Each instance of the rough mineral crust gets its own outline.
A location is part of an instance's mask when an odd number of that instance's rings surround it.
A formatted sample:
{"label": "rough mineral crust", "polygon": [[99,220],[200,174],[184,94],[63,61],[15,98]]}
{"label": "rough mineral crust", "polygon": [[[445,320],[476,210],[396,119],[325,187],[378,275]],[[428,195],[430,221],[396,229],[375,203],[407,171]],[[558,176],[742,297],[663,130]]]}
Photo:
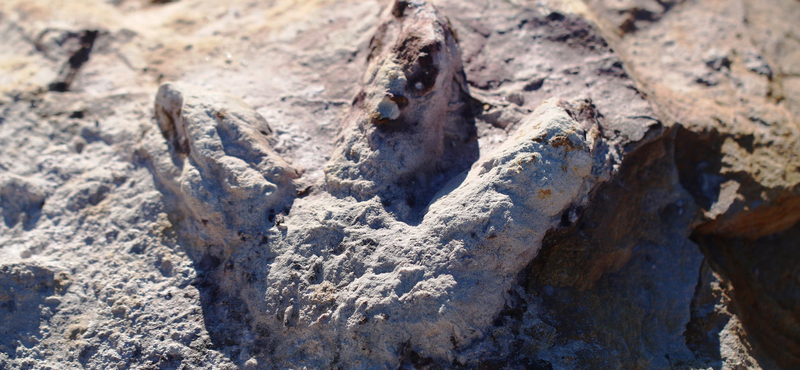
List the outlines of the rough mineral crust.
{"label": "rough mineral crust", "polygon": [[552,0],[535,2],[282,0],[262,3],[234,0],[228,2],[116,0],[57,6],[47,0],[9,1],[0,4],[0,317],[0,369],[117,368],[151,369],[412,368],[584,369],[589,368],[694,369],[795,368],[800,365],[798,219],[800,180],[797,71],[799,2],[791,0],[748,1]]}

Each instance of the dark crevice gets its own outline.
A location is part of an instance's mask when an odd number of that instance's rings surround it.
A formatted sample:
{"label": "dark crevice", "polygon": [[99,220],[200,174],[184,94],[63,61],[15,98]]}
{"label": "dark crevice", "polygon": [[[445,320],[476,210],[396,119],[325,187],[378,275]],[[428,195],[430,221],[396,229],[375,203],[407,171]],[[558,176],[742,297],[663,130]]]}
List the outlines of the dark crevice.
{"label": "dark crevice", "polygon": [[[537,313],[542,321],[555,330],[553,342],[558,346],[588,338],[604,345],[577,352],[576,362],[583,368],[638,368],[640,363],[657,354],[643,349],[650,337],[668,336],[668,332],[682,329],[678,314],[661,312],[657,304],[652,309],[652,300],[680,300],[690,304],[692,297],[679,293],[697,285],[697,274],[702,256],[697,250],[685,249],[693,247],[687,236],[681,236],[694,222],[697,208],[678,180],[676,165],[674,161],[675,145],[670,131],[659,130],[661,136],[630,150],[614,178],[593,191],[586,209],[566,210],[562,215],[560,225],[546,233],[540,252],[527,269],[526,291],[539,299]],[[619,352],[613,363],[596,352],[601,350]],[[652,321],[656,327],[648,328],[635,323]]]}
{"label": "dark crevice", "polygon": [[727,136],[714,130],[695,132],[678,126],[676,134],[676,164],[681,184],[692,196],[700,208],[706,212],[725,203],[722,192],[723,184],[732,181],[736,183],[736,202],[696,225],[691,236],[706,258],[692,304],[691,319],[687,325],[685,334],[687,345],[698,357],[712,364],[721,364],[719,334],[733,315],[739,316],[744,329],[739,335],[742,341],[753,346],[748,354],[760,362],[770,363],[774,359],[781,367],[794,368],[800,366],[800,291],[796,277],[800,275],[800,253],[796,247],[800,236],[800,228],[795,224],[800,207],[800,203],[790,189],[771,189],[763,187],[748,173],[729,173],[722,175],[723,142],[730,139],[750,154],[757,148],[753,136]]}
{"label": "dark crevice", "polygon": [[693,196],[700,207],[707,210],[717,201],[721,184],[727,179],[719,174],[722,167],[721,149],[724,139],[718,132],[712,131],[705,133],[699,133],[678,127],[676,134],[676,162],[681,184]]}
{"label": "dark crevice", "polygon": [[405,11],[409,6],[409,5],[408,1],[402,0],[396,0],[392,9],[392,13],[395,17],[400,18],[404,16]]}
{"label": "dark crevice", "polygon": [[722,367],[721,359],[719,334],[732,317],[725,312],[720,312],[714,308],[718,305],[723,306],[727,304],[723,293],[724,285],[718,290],[712,287],[712,283],[721,283],[716,278],[706,259],[701,267],[690,310],[691,314],[690,320],[686,325],[684,335],[687,347],[694,353],[697,358],[716,369]]}
{"label": "dark crevice", "polygon": [[69,90],[77,74],[83,65],[89,60],[92,49],[99,33],[99,30],[87,30],[80,33],[79,38],[80,47],[72,53],[70,57],[63,66],[60,71],[57,79],[49,85],[49,90],[56,92],[65,92]]}
{"label": "dark crevice", "polygon": [[732,307],[744,326],[743,341],[754,346],[750,354],[760,362],[772,358],[781,368],[800,368],[800,282],[797,278],[800,274],[800,251],[797,247],[797,242],[800,238],[800,223],[788,230],[756,239],[740,238],[730,238],[714,235],[693,234],[692,238],[701,248],[707,259],[709,266],[722,277],[724,283],[730,285],[729,296],[733,303]]}

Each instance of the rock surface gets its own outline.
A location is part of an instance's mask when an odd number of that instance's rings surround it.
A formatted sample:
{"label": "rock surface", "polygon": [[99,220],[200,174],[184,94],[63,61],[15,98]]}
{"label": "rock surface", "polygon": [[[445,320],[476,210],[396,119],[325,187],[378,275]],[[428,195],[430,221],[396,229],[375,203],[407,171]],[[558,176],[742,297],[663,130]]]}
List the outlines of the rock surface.
{"label": "rock surface", "polygon": [[557,0],[522,2],[278,0],[270,3],[120,0],[61,6],[49,0],[9,1],[0,6],[0,256],[0,369],[111,368],[522,368],[545,369],[622,368],[772,369],[800,367],[798,220],[800,216],[800,77],[798,69],[800,4],[792,0],[750,1]]}

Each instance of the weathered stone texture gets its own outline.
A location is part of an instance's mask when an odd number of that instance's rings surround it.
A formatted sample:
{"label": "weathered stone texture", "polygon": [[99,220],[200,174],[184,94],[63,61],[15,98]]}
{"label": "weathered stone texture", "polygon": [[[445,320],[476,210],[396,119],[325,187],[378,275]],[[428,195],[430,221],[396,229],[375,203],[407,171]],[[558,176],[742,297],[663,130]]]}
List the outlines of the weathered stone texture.
{"label": "weathered stone texture", "polygon": [[800,72],[798,68],[800,3],[793,0],[681,1],[652,0],[440,1],[406,0],[228,2],[116,0],[62,7],[49,0],[11,0],[0,4],[0,351],[0,369],[105,368],[312,368],[695,369],[794,368],[800,365],[798,221],[800,217]]}

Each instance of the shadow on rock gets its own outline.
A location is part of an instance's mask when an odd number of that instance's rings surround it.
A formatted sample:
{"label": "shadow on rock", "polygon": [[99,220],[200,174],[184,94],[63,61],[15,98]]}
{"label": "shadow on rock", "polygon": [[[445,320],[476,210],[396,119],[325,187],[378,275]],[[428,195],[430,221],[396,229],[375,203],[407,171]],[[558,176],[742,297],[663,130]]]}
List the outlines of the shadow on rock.
{"label": "shadow on rock", "polygon": [[54,295],[63,293],[66,281],[64,277],[54,273],[53,269],[43,266],[31,264],[13,264],[0,266],[0,352],[8,354],[13,360],[18,346],[30,348],[37,344],[42,337],[40,333],[40,324],[54,314],[56,307],[62,302]]}

